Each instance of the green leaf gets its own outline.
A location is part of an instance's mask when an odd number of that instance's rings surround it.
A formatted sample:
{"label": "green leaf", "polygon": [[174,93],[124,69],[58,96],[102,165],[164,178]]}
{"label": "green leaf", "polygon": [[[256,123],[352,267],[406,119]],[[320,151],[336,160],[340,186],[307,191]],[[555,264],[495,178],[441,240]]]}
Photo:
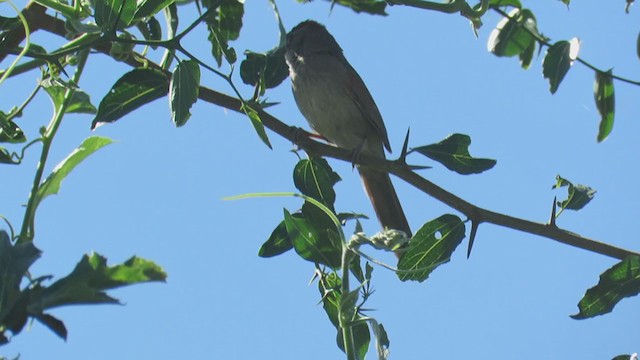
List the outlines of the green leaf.
{"label": "green leaf", "polygon": [[295,250],[303,259],[328,266],[333,269],[339,269],[341,264],[341,252],[342,254],[341,244],[336,233],[330,229],[316,230],[308,220],[303,217],[294,217],[286,210],[284,210],[284,220],[287,232]]}
{"label": "green leaf", "polygon": [[598,142],[601,142],[607,138],[611,132],[614,124],[615,100],[612,74],[612,70],[605,72],[596,71],[596,77],[594,85],[594,95],[598,111],[601,117],[597,139]]}
{"label": "green leaf", "polygon": [[579,309],[579,313],[570,317],[575,319],[584,319],[601,315],[611,312],[616,304],[626,297],[634,296],[640,294],[640,256],[630,255],[600,275],[600,279],[597,285],[587,290],[584,296],[578,304]]}
{"label": "green leaf", "polygon": [[633,360],[637,359],[637,356],[635,359],[629,354],[624,354],[622,355],[618,355],[611,359],[614,360]]}
{"label": "green leaf", "polygon": [[49,287],[43,290],[35,301],[40,303],[43,309],[74,304],[86,304],[119,303],[116,299],[108,295],[104,290],[140,283],[155,281],[165,282],[167,275],[159,266],[152,262],[134,256],[122,264],[114,266],[107,266],[107,259],[99,254],[94,253],[84,256],[69,275],[57,281]]}
{"label": "green leaf", "polygon": [[530,67],[536,48],[537,43],[538,42],[534,41],[530,43],[530,45],[524,51],[519,54],[520,63],[522,68],[526,70]]}
{"label": "green leaf", "polygon": [[637,55],[640,60],[640,32],[638,35],[636,47]]}
{"label": "green leaf", "polygon": [[436,267],[449,261],[452,253],[465,237],[465,224],[455,215],[446,214],[425,224],[414,236],[409,243],[409,245],[399,261],[398,268],[402,272],[398,272],[399,279],[403,281],[412,280],[421,282],[427,279],[429,275]]}
{"label": "green leaf", "polygon": [[168,80],[164,73],[159,70],[148,68],[137,68],[123,75],[113,86],[109,92],[102,100],[99,106],[97,114],[92,123],[92,130],[105,123],[113,122],[134,110],[150,102],[166,95],[168,91]]}
{"label": "green leaf", "polygon": [[558,87],[573,64],[573,62],[577,56],[577,40],[575,39],[571,41],[559,41],[554,44],[548,49],[543,62],[543,74],[544,78],[548,79],[550,84],[550,91],[553,95],[557,91]]}
{"label": "green leaf", "polygon": [[[261,257],[267,258],[276,256],[286,252],[293,248],[293,245],[286,228],[285,222],[283,219],[274,230],[268,239],[261,247],[258,254]],[[294,217],[301,217],[301,213],[295,213],[291,215]]]}
{"label": "green leaf", "polygon": [[85,139],[80,146],[76,149],[54,168],[52,172],[39,187],[34,200],[35,204],[34,209],[40,204],[43,199],[50,195],[58,194],[62,182],[71,171],[79,164],[89,156],[106,145],[112,144],[113,140],[104,137],[92,136]]}
{"label": "green leaf", "polygon": [[0,147],[0,163],[9,164],[16,164],[19,162],[14,161],[12,156],[10,152],[6,149],[2,147]]}
{"label": "green leaf", "polygon": [[95,6],[95,20],[97,25],[106,33],[112,32],[116,30],[122,30],[129,26],[133,20],[136,9],[136,1],[128,0],[95,0],[94,4]]}
{"label": "green leaf", "polygon": [[[360,321],[355,324],[351,326],[352,333],[354,341],[357,358],[364,360],[368,351],[371,338],[369,328],[364,321]],[[342,334],[338,331],[339,339],[341,340],[343,339]]]}
{"label": "green leaf", "polygon": [[566,8],[568,8],[570,4],[570,0],[559,0],[563,3],[568,7]]}
{"label": "green leaf", "polygon": [[527,69],[531,62],[537,43],[535,36],[531,34],[538,35],[536,18],[530,10],[517,7],[510,12],[508,17],[503,18],[492,32],[489,37],[487,46],[489,51],[495,55],[501,57],[519,56],[523,68]]}
{"label": "green leaf", "polygon": [[257,111],[247,104],[242,104],[241,109],[249,118],[256,132],[262,141],[271,149],[273,145],[271,145],[263,124]]}
{"label": "green leaf", "polygon": [[552,189],[556,189],[561,187],[568,186],[568,196],[566,200],[558,201],[557,204],[561,209],[580,210],[590,202],[594,198],[596,191],[590,187],[578,184],[575,185],[571,182],[563,178],[559,174],[556,177],[556,184],[553,185]]}
{"label": "green leaf", "polygon": [[[0,142],[13,143],[22,143],[26,141],[26,138],[21,128],[13,121],[8,119],[8,115],[1,111],[0,112]],[[5,155],[10,155],[5,150]]]}
{"label": "green leaf", "polygon": [[336,195],[333,187],[337,182],[341,180],[338,174],[334,172],[325,159],[321,158],[313,158],[309,159],[303,159],[298,162],[295,167],[293,176],[295,187],[305,195],[309,196],[321,202],[332,210],[334,204]]}
{"label": "green leaf", "polygon": [[453,134],[443,140],[434,144],[418,147],[411,150],[411,152],[416,151],[442,164],[449,169],[463,175],[474,174],[480,173],[492,168],[496,164],[496,160],[483,158],[473,158],[469,153],[468,148],[471,143],[471,139],[468,135],[460,134]]}
{"label": "green leaf", "polygon": [[376,337],[379,349],[378,352],[381,353],[387,353],[390,343],[387,332],[382,324],[379,324],[376,320],[372,325],[373,332]]}
{"label": "green leaf", "polygon": [[134,22],[154,18],[152,17],[165,8],[174,3],[175,0],[144,0],[142,1],[138,1],[137,8],[135,12],[134,18]]}
{"label": "green leaf", "polygon": [[260,82],[263,83],[264,89],[268,89],[276,87],[282,83],[288,76],[289,72],[284,56],[285,47],[277,47],[265,53],[258,53],[250,51],[245,51],[245,60],[242,61],[240,68],[240,74],[244,83],[254,86]]}
{"label": "green leaf", "polygon": [[2,285],[0,288],[0,325],[3,329],[0,332],[0,345],[9,341],[2,333],[6,330],[10,330],[14,335],[20,332],[26,323],[27,319],[27,307],[29,304],[29,299],[28,294],[20,290],[20,285],[32,264],[40,257],[41,253],[31,242],[27,242],[17,245],[13,245],[6,231],[0,229],[0,282]]}
{"label": "green leaf", "polygon": [[[155,17],[151,17],[146,21],[137,23],[137,27],[138,29],[146,40],[157,41],[162,39],[162,30],[161,26],[159,22]],[[154,50],[158,46],[151,46]]]}
{"label": "green leaf", "polygon": [[336,329],[339,329],[339,320],[338,316],[339,312],[339,308],[341,301],[341,286],[342,282],[339,276],[334,273],[321,273],[318,285],[322,301],[323,307],[330,321]]}
{"label": "green leaf", "polygon": [[34,246],[32,242],[27,242],[16,245],[13,245],[6,231],[0,229],[0,280],[2,285],[0,288],[0,318],[5,316],[10,306],[12,306],[12,302],[16,300],[20,291],[20,284],[24,276],[30,267],[41,255],[41,251]]}
{"label": "green leaf", "polygon": [[349,8],[358,13],[362,12],[374,15],[380,15],[385,16],[388,14],[385,12],[386,6],[386,2],[381,0],[334,0],[331,5],[332,7],[336,4]]}
{"label": "green leaf", "polygon": [[237,57],[234,49],[228,46],[229,41],[238,39],[242,25],[242,20],[244,13],[244,3],[238,0],[223,0],[214,2],[213,0],[203,0],[203,4],[207,9],[219,3],[216,11],[206,19],[209,31],[209,35],[208,39],[212,46],[212,54],[216,61],[219,67],[222,65],[223,54],[231,65],[236,62]]}
{"label": "green leaf", "polygon": [[[90,97],[87,93],[79,89],[75,89],[74,92],[66,109],[66,113],[75,113],[94,114],[98,111],[91,102]],[[62,107],[65,95],[68,89],[68,88],[64,86],[52,84],[44,87],[45,90],[50,97],[57,112]]]}
{"label": "green leaf", "polygon": [[193,60],[188,60],[179,62],[172,76],[169,89],[169,95],[171,114],[172,120],[177,127],[183,126],[192,115],[189,111],[191,107],[198,99],[200,80],[200,69],[198,63]]}
{"label": "green leaf", "polygon": [[51,330],[57,335],[66,341],[68,335],[67,330],[63,322],[56,318],[48,314],[40,313],[42,314],[34,314],[34,318]]}
{"label": "green leaf", "polygon": [[490,0],[489,2],[489,6],[492,7],[514,7],[519,9],[523,8],[519,0]]}

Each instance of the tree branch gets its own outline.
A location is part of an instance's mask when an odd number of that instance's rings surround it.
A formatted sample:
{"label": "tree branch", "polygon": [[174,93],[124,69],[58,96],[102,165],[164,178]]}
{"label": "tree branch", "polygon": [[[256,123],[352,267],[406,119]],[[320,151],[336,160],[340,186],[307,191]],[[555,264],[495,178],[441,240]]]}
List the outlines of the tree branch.
{"label": "tree branch", "polygon": [[[419,175],[414,171],[403,161],[394,161],[377,158],[361,154],[356,161],[357,164],[393,174],[426,194],[460,212],[476,223],[488,223],[537,235],[579,248],[621,260],[630,255],[640,255],[640,253],[620,248],[578,235],[553,225],[534,222],[495,212],[478,207],[451,193]],[[353,163],[352,151],[339,148],[316,141],[307,136],[299,136],[302,132],[297,128],[286,124],[263,110],[257,109],[261,120],[265,127],[295,144],[306,151],[316,155],[329,157]],[[244,113],[241,100],[202,86],[199,90],[199,99],[212,104],[240,113]],[[61,21],[43,13],[41,20],[47,20],[39,28],[64,37],[64,28],[59,26]],[[138,54],[124,61],[132,67],[150,66],[163,71],[170,78],[170,73],[151,61],[141,62],[144,57]],[[94,49],[109,55],[110,43],[101,43]]]}

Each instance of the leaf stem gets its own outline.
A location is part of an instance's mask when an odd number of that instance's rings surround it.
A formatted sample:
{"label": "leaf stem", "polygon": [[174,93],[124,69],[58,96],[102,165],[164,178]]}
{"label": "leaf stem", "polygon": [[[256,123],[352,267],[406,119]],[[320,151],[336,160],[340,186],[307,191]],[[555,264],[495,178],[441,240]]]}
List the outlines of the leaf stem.
{"label": "leaf stem", "polygon": [[75,91],[74,87],[79,81],[88,57],[89,50],[84,50],[79,53],[77,69],[71,80],[72,86],[67,89],[62,103],[55,111],[53,118],[42,136],[42,144],[43,144],[32,187],[27,204],[20,234],[17,240],[17,244],[32,242],[35,235],[34,229],[35,213],[38,202],[37,193],[41,183],[49,153],[53,140],[62,122],[63,117]]}
{"label": "leaf stem", "polygon": [[14,118],[20,116],[22,112],[25,108],[28,105],[38,92],[42,86],[39,83],[35,88],[30,94],[25,101],[21,104],[19,108],[9,116],[8,115],[7,120],[11,121]]}
{"label": "leaf stem", "polygon": [[[534,37],[538,43],[542,46],[550,47],[553,45],[549,41],[525,26],[520,25],[520,28],[524,30]],[[607,71],[602,70],[588,62],[580,57],[576,57],[575,60],[593,71],[603,73]],[[633,85],[640,86],[640,81],[633,80],[612,74],[611,73],[610,77],[619,81]],[[511,20],[515,20],[511,16],[501,9],[496,7],[492,7],[493,10],[502,16]]]}
{"label": "leaf stem", "polygon": [[[341,303],[338,307],[338,316],[340,328],[341,329],[345,352],[348,360],[357,360],[355,344],[351,323],[351,319],[347,319],[344,313],[344,307]],[[349,270],[351,261],[353,254],[347,245],[343,240],[341,263],[342,278],[341,285],[341,299],[343,300],[346,295],[350,292]],[[339,232],[342,233],[341,228]]]}

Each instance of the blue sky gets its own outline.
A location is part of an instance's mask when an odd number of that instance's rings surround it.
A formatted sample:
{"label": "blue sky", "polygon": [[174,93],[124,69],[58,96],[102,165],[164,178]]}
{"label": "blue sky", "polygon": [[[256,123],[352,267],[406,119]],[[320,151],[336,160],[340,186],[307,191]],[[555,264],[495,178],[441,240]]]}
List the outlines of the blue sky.
{"label": "blue sky", "polygon": [[[46,200],[38,211],[35,242],[44,254],[31,270],[34,275],[67,275],[85,252],[96,251],[118,264],[134,254],[157,262],[170,274],[167,283],[135,286],[111,292],[126,306],[79,306],[56,309],[52,313],[65,322],[70,334],[65,343],[37,322],[0,351],[5,356],[21,355],[21,359],[152,359],[194,358],[339,359],[342,355],[335,345],[335,331],[321,308],[316,284],[308,285],[314,266],[291,253],[272,259],[259,258],[256,251],[282,218],[283,206],[293,211],[301,204],[293,199],[279,198],[224,201],[224,197],[251,192],[292,191],[291,173],[297,160],[290,143],[270,133],[274,149],[270,151],[259,141],[246,118],[205,103],[196,103],[187,126],[176,130],[171,123],[166,99],[160,99],[118,121],[90,131],[91,116],[68,115],[54,143],[49,170],[92,133],[118,141],[88,159],[67,178],[59,195]],[[480,175],[460,176],[415,155],[409,162],[435,166],[421,173],[437,184],[481,207],[540,222],[548,221],[553,196],[566,193],[551,190],[556,174],[598,190],[596,197],[582,212],[564,212],[557,225],[579,234],[630,249],[637,249],[638,157],[638,88],[616,82],[616,122],[611,137],[599,145],[595,142],[599,117],[593,99],[593,72],[576,63],[553,96],[549,93],[538,56],[525,72],[514,58],[497,58],[486,51],[486,40],[500,17],[489,13],[477,40],[465,18],[396,6],[388,8],[389,17],[358,15],[337,5],[331,13],[326,1],[303,5],[290,1],[277,2],[287,30],[306,18],[325,23],[369,88],[384,117],[395,157],[399,152],[405,132],[411,127],[411,146],[434,143],[457,131],[472,136],[471,154],[497,159],[496,168]],[[466,241],[447,264],[437,269],[425,283],[402,283],[389,271],[376,267],[373,282],[376,292],[368,305],[390,334],[392,359],[429,358],[557,359],[562,358],[603,359],[640,350],[636,324],[640,311],[637,297],[622,301],[611,314],[579,322],[570,318],[585,290],[597,283],[599,274],[616,262],[611,259],[514,230],[482,225],[470,260],[465,259]],[[625,15],[623,1],[595,5],[575,1],[569,11],[560,1],[525,2],[537,15],[539,30],[556,41],[578,36],[582,43],[580,56],[603,69],[614,68],[615,73],[639,80],[636,50],[638,11]],[[241,39],[233,44],[239,55],[246,49],[266,52],[278,42],[277,24],[267,1],[247,1]],[[19,226],[38,155],[34,147],[20,167],[0,167],[4,186],[0,190],[0,213]],[[90,57],[81,86],[96,104],[127,67],[99,54]],[[394,181],[414,231],[429,220],[454,211],[401,182]],[[343,179],[337,186],[337,210],[374,213],[350,164],[329,161]],[[288,80],[267,94],[269,100],[281,103],[268,111],[289,124],[307,127],[295,104]],[[35,85],[35,73],[0,85],[2,111],[20,103]],[[50,102],[42,92],[19,121],[32,137],[50,119]],[[213,64],[204,32],[189,35],[184,46]],[[232,89],[203,69],[202,83],[229,94]],[[53,50],[60,40],[38,33],[34,39]],[[182,6],[181,27],[189,23],[194,11]],[[365,231],[371,234],[379,230],[376,220],[365,222]],[[248,99],[253,89],[240,86]],[[0,14],[12,14],[5,3]]]}

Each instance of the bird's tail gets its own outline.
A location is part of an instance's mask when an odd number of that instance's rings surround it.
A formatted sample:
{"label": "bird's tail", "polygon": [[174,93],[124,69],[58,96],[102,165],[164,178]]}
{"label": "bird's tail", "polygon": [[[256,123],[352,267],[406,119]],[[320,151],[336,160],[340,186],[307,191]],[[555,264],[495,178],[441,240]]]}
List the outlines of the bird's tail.
{"label": "bird's tail", "polygon": [[358,167],[359,172],[365,189],[371,201],[380,223],[383,227],[402,231],[406,233],[408,237],[411,237],[411,230],[396,192],[388,173]]}

